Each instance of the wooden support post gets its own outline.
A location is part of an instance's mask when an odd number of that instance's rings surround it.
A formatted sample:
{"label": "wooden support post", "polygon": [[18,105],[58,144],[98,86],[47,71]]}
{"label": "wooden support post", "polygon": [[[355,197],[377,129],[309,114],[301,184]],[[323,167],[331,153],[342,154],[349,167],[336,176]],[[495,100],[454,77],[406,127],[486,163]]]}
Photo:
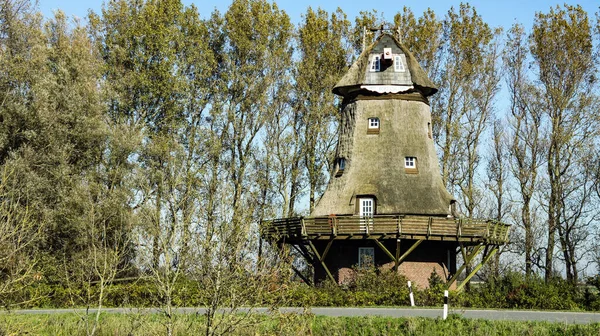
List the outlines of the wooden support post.
{"label": "wooden support post", "polygon": [[392,261],[396,262],[396,257],[382,244],[379,240],[375,239],[374,238],[375,243],[392,259]]}
{"label": "wooden support post", "polygon": [[410,253],[414,251],[414,249],[424,241],[424,239],[420,239],[422,240],[417,240],[402,256],[398,259],[397,263],[400,264]]}
{"label": "wooden support post", "polygon": [[472,271],[465,279],[457,288],[458,289],[455,290],[460,291],[467,282],[478,272],[480,268],[490,260],[495,254],[498,250],[498,247],[494,247],[490,253],[486,256],[483,259]]}
{"label": "wooden support post", "polygon": [[304,237],[308,236],[307,235],[306,229],[306,225],[304,219],[304,217],[302,217],[300,218],[301,226],[301,235]]}
{"label": "wooden support post", "polygon": [[431,234],[432,218],[433,217],[429,217],[428,222],[427,234],[427,238],[428,240]]}
{"label": "wooden support post", "polygon": [[472,260],[478,255],[481,250],[483,246],[483,244],[479,244],[471,253],[467,254],[463,264],[456,272],[447,283],[446,286],[448,289],[452,285],[457,278],[463,271]]}
{"label": "wooden support post", "polygon": [[463,257],[463,261],[466,261],[467,257],[467,254],[465,250],[464,246],[462,242],[459,242],[459,246],[462,257]]}
{"label": "wooden support post", "polygon": [[[324,261],[324,260],[318,252],[312,241],[309,240],[308,243],[316,257],[320,262],[322,266],[326,272],[328,276],[334,283],[336,282],[335,279],[329,270]],[[329,247],[332,241],[330,241],[330,243],[328,244],[328,248]]]}
{"label": "wooden support post", "polygon": [[397,238],[396,243],[395,260],[395,267],[394,265],[395,272],[398,272],[399,262],[400,252],[401,242],[400,238]]}
{"label": "wooden support post", "polygon": [[398,220],[397,224],[398,228],[398,237],[402,235],[402,217],[398,216]]}

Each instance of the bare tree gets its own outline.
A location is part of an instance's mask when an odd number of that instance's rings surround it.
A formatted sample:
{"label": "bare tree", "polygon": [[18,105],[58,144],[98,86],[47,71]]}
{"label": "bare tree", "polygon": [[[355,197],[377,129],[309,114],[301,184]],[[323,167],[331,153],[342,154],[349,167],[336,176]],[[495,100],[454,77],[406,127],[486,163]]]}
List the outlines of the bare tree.
{"label": "bare tree", "polygon": [[510,106],[509,122],[510,122],[512,138],[510,142],[511,162],[511,171],[517,182],[518,202],[520,209],[517,222],[521,224],[525,232],[524,248],[525,260],[525,275],[531,275],[534,262],[532,254],[535,244],[533,222],[532,205],[534,194],[538,187],[538,170],[543,165],[545,148],[543,137],[542,111],[537,106],[539,97],[537,89],[530,82],[527,67],[528,48],[525,42],[525,33],[522,25],[514,24],[509,31],[503,57],[506,73],[506,81],[509,92]]}
{"label": "bare tree", "polygon": [[131,254],[132,243],[130,239],[133,222],[129,213],[120,211],[115,206],[118,196],[114,189],[109,189],[103,184],[97,184],[91,181],[79,183],[79,187],[74,192],[74,196],[80,200],[79,204],[83,206],[82,213],[71,220],[78,221],[73,225],[84,229],[82,245],[86,247],[68,260],[65,260],[65,271],[67,288],[71,298],[72,305],[76,307],[82,304],[86,307],[85,313],[74,312],[79,316],[87,335],[96,335],[100,324],[100,316],[104,307],[106,295],[116,277],[128,267],[127,259]]}
{"label": "bare tree", "polygon": [[41,278],[41,274],[36,272],[38,260],[36,250],[37,244],[42,236],[44,226],[37,223],[31,218],[26,207],[22,207],[20,200],[13,192],[13,188],[10,184],[11,168],[4,166],[0,172],[0,219],[1,223],[0,230],[0,305],[9,309],[14,304],[21,303],[18,294],[22,289]]}
{"label": "bare tree", "polygon": [[[488,181],[484,183],[492,195],[491,200],[491,208],[488,217],[501,222],[505,222],[512,209],[509,200],[509,167],[510,155],[505,124],[500,120],[494,120],[492,131],[492,143],[489,149],[489,156],[487,162],[487,174]],[[500,272],[500,256],[504,249],[495,255],[494,262],[490,265],[493,276],[498,276]]]}

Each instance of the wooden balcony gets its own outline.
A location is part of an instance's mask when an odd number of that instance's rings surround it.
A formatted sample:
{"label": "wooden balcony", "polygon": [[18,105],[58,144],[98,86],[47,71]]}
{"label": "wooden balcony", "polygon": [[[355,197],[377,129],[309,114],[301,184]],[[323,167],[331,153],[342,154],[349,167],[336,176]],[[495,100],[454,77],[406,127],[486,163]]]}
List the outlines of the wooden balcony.
{"label": "wooden balcony", "polygon": [[408,215],[377,215],[370,218],[365,218],[358,216],[337,216],[306,218],[300,217],[276,219],[262,222],[262,236],[273,242],[294,244],[304,242],[308,240],[355,239],[403,239],[453,241],[467,243],[481,243],[499,245],[507,243],[510,229],[510,225],[491,220],[461,219]]}

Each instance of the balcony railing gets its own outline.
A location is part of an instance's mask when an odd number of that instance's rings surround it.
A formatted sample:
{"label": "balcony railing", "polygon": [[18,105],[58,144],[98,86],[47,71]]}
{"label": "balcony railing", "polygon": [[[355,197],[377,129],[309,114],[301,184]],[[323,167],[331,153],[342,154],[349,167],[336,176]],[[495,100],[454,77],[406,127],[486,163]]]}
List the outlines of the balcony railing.
{"label": "balcony railing", "polygon": [[362,239],[371,237],[386,238],[440,240],[471,242],[485,242],[495,244],[503,244],[508,242],[510,225],[491,220],[463,219],[408,215],[376,215],[372,217],[350,216],[332,216],[305,218],[301,217],[285,218],[266,221],[262,222],[262,232],[264,237],[270,240],[291,242],[299,240],[320,239]]}

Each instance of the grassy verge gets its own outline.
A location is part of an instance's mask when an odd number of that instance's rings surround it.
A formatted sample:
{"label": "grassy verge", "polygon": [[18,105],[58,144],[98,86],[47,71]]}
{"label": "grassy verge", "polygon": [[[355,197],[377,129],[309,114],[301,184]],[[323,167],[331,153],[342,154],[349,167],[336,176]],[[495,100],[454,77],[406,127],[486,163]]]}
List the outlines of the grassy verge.
{"label": "grassy verge", "polygon": [[[345,317],[328,317],[292,314],[283,314],[275,316],[256,315],[245,318],[231,334],[244,335],[512,335],[600,335],[600,324],[578,325],[542,322],[502,321],[494,321],[467,319],[452,315],[447,320],[424,318]],[[74,314],[57,314],[55,315],[0,315],[0,335],[86,335],[86,319]],[[131,314],[103,314],[100,323],[97,335],[166,335],[166,317],[156,314]],[[192,315],[177,315],[173,322],[174,335],[193,335],[204,334],[205,317]]]}

